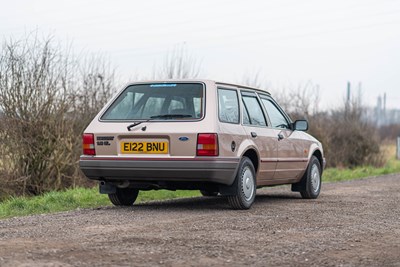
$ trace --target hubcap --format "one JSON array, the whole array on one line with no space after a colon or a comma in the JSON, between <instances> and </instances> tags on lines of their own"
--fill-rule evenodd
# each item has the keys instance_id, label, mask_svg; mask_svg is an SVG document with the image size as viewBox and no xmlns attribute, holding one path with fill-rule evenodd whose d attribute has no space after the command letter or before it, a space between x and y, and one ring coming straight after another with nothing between
<instances>
[{"instance_id":1,"label":"hubcap","mask_svg":"<svg viewBox=\"0 0 400 267\"><path fill-rule=\"evenodd\" d=\"M319 191L320 185L320 172L318 167L315 163L312 167L311 172L311 184L312 190L315 194L316 193Z\"/></svg>"},{"instance_id":2,"label":"hubcap","mask_svg":"<svg viewBox=\"0 0 400 267\"><path fill-rule=\"evenodd\" d=\"M254 180L253 175L251 171L248 167L245 167L245 169L242 175L242 191L245 197L246 201L248 201L253 197L254 191Z\"/></svg>"}]
</instances>

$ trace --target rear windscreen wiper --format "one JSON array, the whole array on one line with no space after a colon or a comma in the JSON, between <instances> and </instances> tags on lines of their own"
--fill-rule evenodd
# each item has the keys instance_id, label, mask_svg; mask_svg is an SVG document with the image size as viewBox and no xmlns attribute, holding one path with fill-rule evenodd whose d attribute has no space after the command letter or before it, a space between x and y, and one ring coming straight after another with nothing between
<instances>
[{"instance_id":1,"label":"rear windscreen wiper","mask_svg":"<svg viewBox=\"0 0 400 267\"><path fill-rule=\"evenodd\" d=\"M131 131L132 128L139 125L144 122L148 122L153 119L151 118L149 119L148 119L144 121L142 121L136 122L128 126L127 127L128 131Z\"/></svg>"},{"instance_id":2,"label":"rear windscreen wiper","mask_svg":"<svg viewBox=\"0 0 400 267\"><path fill-rule=\"evenodd\" d=\"M165 114L161 115L158 115L149 117L152 119L158 119L156 118L165 119L182 118L187 118L192 117L192 115L186 114Z\"/></svg>"},{"instance_id":3,"label":"rear windscreen wiper","mask_svg":"<svg viewBox=\"0 0 400 267\"><path fill-rule=\"evenodd\" d=\"M192 115L186 114L162 114L164 115L159 115L151 116L150 119L149 119L142 121L136 122L128 126L127 127L128 131L131 131L132 128L139 125L144 122L148 122L155 119L165 119L182 118L188 118L192 117Z\"/></svg>"}]
</instances>

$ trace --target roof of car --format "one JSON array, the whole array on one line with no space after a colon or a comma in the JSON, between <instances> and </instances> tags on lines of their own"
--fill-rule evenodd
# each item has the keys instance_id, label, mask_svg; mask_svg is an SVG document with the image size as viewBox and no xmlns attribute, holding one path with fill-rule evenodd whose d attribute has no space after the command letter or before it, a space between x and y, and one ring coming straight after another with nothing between
<instances>
[{"instance_id":1,"label":"roof of car","mask_svg":"<svg viewBox=\"0 0 400 267\"><path fill-rule=\"evenodd\" d=\"M239 88L255 90L259 92L260 92L270 95L270 92L266 90L262 89L249 86L237 84L221 82L214 82L218 85L227 86L239 87Z\"/></svg>"},{"instance_id":2,"label":"roof of car","mask_svg":"<svg viewBox=\"0 0 400 267\"><path fill-rule=\"evenodd\" d=\"M264 89L257 88L249 86L238 84L222 82L217 81L213 80L203 79L165 79L163 80L150 80L134 82L130 83L131 84L153 83L159 83L184 82L212 82L216 84L217 85L223 86L234 87L253 90L266 94L271 95L270 92Z\"/></svg>"}]
</instances>

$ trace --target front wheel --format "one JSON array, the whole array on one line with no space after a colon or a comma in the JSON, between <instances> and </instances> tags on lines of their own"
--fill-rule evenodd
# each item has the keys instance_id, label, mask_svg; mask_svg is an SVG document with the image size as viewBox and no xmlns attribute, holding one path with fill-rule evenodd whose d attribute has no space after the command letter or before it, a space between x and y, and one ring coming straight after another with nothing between
<instances>
[{"instance_id":1,"label":"front wheel","mask_svg":"<svg viewBox=\"0 0 400 267\"><path fill-rule=\"evenodd\" d=\"M302 179L303 185L300 191L302 198L307 199L315 199L319 196L321 188L321 166L319 160L314 156L313 155L305 173Z\"/></svg>"},{"instance_id":2,"label":"front wheel","mask_svg":"<svg viewBox=\"0 0 400 267\"><path fill-rule=\"evenodd\" d=\"M116 188L116 192L114 193L108 194L108 196L111 202L116 206L132 206L133 204L136 200L138 196L139 191L138 189L130 188Z\"/></svg>"},{"instance_id":3,"label":"front wheel","mask_svg":"<svg viewBox=\"0 0 400 267\"><path fill-rule=\"evenodd\" d=\"M228 196L228 201L233 209L249 209L253 203L255 199L256 193L256 183L255 170L252 162L248 157L243 157L241 160L234 184L233 186L236 186L236 191L234 195Z\"/></svg>"}]
</instances>

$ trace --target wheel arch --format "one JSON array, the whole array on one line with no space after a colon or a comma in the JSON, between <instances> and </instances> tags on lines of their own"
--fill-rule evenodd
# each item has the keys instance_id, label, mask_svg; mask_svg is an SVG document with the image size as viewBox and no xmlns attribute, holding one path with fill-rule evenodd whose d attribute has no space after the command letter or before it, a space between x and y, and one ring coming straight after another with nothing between
<instances>
[{"instance_id":1,"label":"wheel arch","mask_svg":"<svg viewBox=\"0 0 400 267\"><path fill-rule=\"evenodd\" d=\"M249 158L253 165L255 173L255 181L257 185L257 174L259 167L260 157L257 152L257 150L253 147L251 146L246 148L243 152L243 153L238 154L240 155L240 160L242 160L244 156L245 157ZM234 195L237 190L237 187L236 178L232 185L227 186L225 185L220 185L219 187L219 191L221 195L230 196ZM238 163L238 167L235 173L235 177L236 177L238 172L239 172L239 164Z\"/></svg>"},{"instance_id":2,"label":"wheel arch","mask_svg":"<svg viewBox=\"0 0 400 267\"><path fill-rule=\"evenodd\" d=\"M259 166L259 160L260 158L257 152L254 148L248 148L242 155L242 157L247 157L252 161L255 171L256 175L257 174Z\"/></svg>"},{"instance_id":3,"label":"wheel arch","mask_svg":"<svg viewBox=\"0 0 400 267\"><path fill-rule=\"evenodd\" d=\"M321 168L321 174L322 174L324 167L323 157L322 153L319 149L315 149L312 154L311 156L315 156L318 160L320 164ZM311 160L311 157L310 158Z\"/></svg>"}]
</instances>

